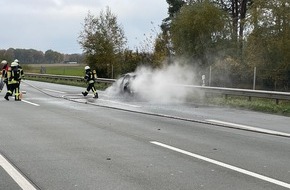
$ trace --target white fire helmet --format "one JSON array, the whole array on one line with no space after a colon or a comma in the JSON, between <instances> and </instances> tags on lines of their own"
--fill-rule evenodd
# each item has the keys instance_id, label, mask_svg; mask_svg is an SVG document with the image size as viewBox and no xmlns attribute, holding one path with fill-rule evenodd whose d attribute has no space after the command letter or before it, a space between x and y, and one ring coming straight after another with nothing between
<instances>
[{"instance_id":1,"label":"white fire helmet","mask_svg":"<svg viewBox=\"0 0 290 190\"><path fill-rule=\"evenodd\" d=\"M19 63L18 59L15 59L14 62Z\"/></svg>"},{"instance_id":2,"label":"white fire helmet","mask_svg":"<svg viewBox=\"0 0 290 190\"><path fill-rule=\"evenodd\" d=\"M11 67L15 67L18 66L18 63L16 62L12 62L11 65Z\"/></svg>"},{"instance_id":3,"label":"white fire helmet","mask_svg":"<svg viewBox=\"0 0 290 190\"><path fill-rule=\"evenodd\" d=\"M5 64L3 65L7 64L7 61L6 60L2 60L1 64Z\"/></svg>"},{"instance_id":4,"label":"white fire helmet","mask_svg":"<svg viewBox=\"0 0 290 190\"><path fill-rule=\"evenodd\" d=\"M87 70L91 68L89 66L85 66L85 70Z\"/></svg>"}]
</instances>

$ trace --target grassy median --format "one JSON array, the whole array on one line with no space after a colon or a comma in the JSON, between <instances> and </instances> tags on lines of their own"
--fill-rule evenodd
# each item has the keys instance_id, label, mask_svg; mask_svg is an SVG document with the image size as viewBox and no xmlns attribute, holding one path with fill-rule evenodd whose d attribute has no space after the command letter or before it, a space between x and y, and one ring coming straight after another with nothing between
<instances>
[{"instance_id":1,"label":"grassy median","mask_svg":"<svg viewBox=\"0 0 290 190\"><path fill-rule=\"evenodd\" d=\"M280 115L290 116L290 101L288 101L280 100L278 104L276 104L276 100L272 99L256 98L251 98L251 100L250 101L248 97L240 97L235 96L231 97L226 97L228 98L222 97L210 97L206 98L206 103L209 104L223 106L227 106L237 108L250 110L268 113L272 113Z\"/></svg>"}]
</instances>

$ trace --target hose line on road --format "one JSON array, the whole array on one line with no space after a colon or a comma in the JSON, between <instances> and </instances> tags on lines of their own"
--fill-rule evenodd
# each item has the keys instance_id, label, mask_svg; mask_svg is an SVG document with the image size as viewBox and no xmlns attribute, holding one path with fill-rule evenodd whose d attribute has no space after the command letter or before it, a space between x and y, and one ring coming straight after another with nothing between
<instances>
[{"instance_id":1,"label":"hose line on road","mask_svg":"<svg viewBox=\"0 0 290 190\"><path fill-rule=\"evenodd\" d=\"M61 98L63 97L53 95L48 93L41 89L25 81L22 81L22 82L31 87L41 92L42 93L51 97L57 98Z\"/></svg>"}]
</instances>

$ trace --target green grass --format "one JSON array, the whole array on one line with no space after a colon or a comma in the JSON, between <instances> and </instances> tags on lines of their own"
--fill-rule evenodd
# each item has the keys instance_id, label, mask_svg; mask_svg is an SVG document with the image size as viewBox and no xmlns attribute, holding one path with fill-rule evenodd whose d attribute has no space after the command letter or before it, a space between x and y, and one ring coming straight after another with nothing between
<instances>
[{"instance_id":1,"label":"green grass","mask_svg":"<svg viewBox=\"0 0 290 190\"><path fill-rule=\"evenodd\" d=\"M77 76L83 76L84 74L84 70L82 66L76 66L74 67L61 67L63 68L55 67L47 67L46 70L46 74L62 75Z\"/></svg>"},{"instance_id":2,"label":"green grass","mask_svg":"<svg viewBox=\"0 0 290 190\"><path fill-rule=\"evenodd\" d=\"M23 68L25 72L30 73L40 73L41 67L45 68L45 74L61 75L76 76L84 76L84 67L83 65L71 64L47 64L43 65L39 64L32 64L28 65L23 65Z\"/></svg>"},{"instance_id":3,"label":"green grass","mask_svg":"<svg viewBox=\"0 0 290 190\"><path fill-rule=\"evenodd\" d=\"M277 114L281 115L290 116L290 101L286 101L282 100L279 101L279 104L276 104L276 100L272 99L252 98L250 102L248 98L249 97L228 97L227 99L223 97L208 97L206 100L207 104L223 106L227 106L231 107L244 109L262 112L269 113Z\"/></svg>"}]
</instances>

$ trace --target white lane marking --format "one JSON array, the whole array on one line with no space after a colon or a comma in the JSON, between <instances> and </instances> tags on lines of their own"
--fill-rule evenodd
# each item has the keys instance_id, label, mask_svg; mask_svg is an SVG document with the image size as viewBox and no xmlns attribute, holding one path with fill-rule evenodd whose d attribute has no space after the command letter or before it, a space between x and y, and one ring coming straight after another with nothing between
<instances>
[{"instance_id":1,"label":"white lane marking","mask_svg":"<svg viewBox=\"0 0 290 190\"><path fill-rule=\"evenodd\" d=\"M0 166L4 167L3 168L11 177L23 190L36 190L36 188L24 177L3 157L0 153Z\"/></svg>"},{"instance_id":2,"label":"white lane marking","mask_svg":"<svg viewBox=\"0 0 290 190\"><path fill-rule=\"evenodd\" d=\"M215 123L227 125L232 126L237 128L242 129L250 130L264 133L269 134L279 135L286 136L290 137L290 134L289 133L285 133L272 130L258 128L245 125L238 124L227 122L217 120L213 120L209 119L207 121Z\"/></svg>"},{"instance_id":3,"label":"white lane marking","mask_svg":"<svg viewBox=\"0 0 290 190\"><path fill-rule=\"evenodd\" d=\"M123 103L115 101L100 99L97 100L102 101L103 101L117 104L127 106L138 108L142 107L140 106L129 104Z\"/></svg>"},{"instance_id":4,"label":"white lane marking","mask_svg":"<svg viewBox=\"0 0 290 190\"><path fill-rule=\"evenodd\" d=\"M64 94L67 92L65 92L60 91L49 89L44 89L42 90L53 92Z\"/></svg>"},{"instance_id":5,"label":"white lane marking","mask_svg":"<svg viewBox=\"0 0 290 190\"><path fill-rule=\"evenodd\" d=\"M283 187L290 189L290 184L277 180L272 178L255 173L238 167L234 166L218 161L196 154L168 145L159 142L153 141L150 142L150 143L166 148L183 154L199 159L216 165L232 170L243 174L257 178Z\"/></svg>"},{"instance_id":6,"label":"white lane marking","mask_svg":"<svg viewBox=\"0 0 290 190\"><path fill-rule=\"evenodd\" d=\"M20 100L23 102L36 106L41 106L38 104L34 103L24 100Z\"/></svg>"}]
</instances>

